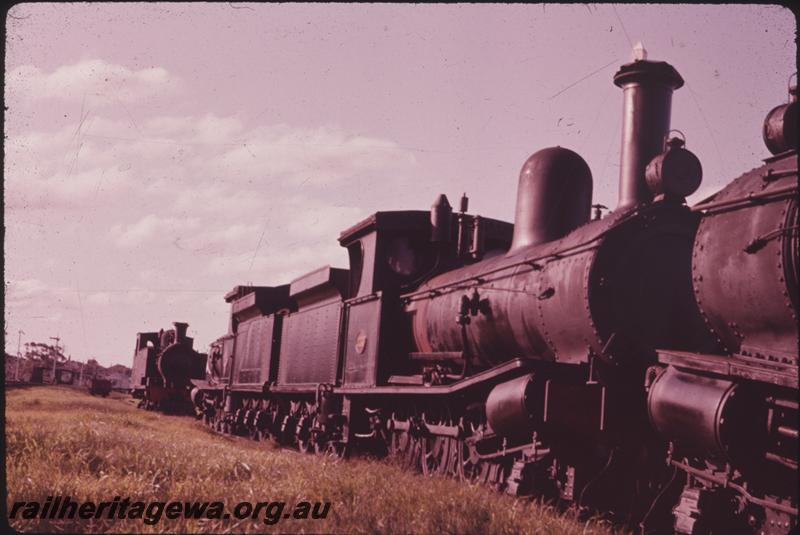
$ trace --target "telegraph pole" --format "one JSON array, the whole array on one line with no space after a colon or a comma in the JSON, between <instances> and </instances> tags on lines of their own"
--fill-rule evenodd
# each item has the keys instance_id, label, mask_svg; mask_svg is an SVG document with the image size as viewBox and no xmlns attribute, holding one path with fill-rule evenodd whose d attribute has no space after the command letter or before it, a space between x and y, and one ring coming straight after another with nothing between
<instances>
[{"instance_id":1,"label":"telegraph pole","mask_svg":"<svg viewBox=\"0 0 800 535\"><path fill-rule=\"evenodd\" d=\"M21 356L20 348L21 346L21 337L24 331L20 330L18 332L18 343L17 358L15 370L15 381L18 382L19 380L19 372Z\"/></svg>"},{"instance_id":2,"label":"telegraph pole","mask_svg":"<svg viewBox=\"0 0 800 535\"><path fill-rule=\"evenodd\" d=\"M53 356L53 376L52 380L53 384L57 384L56 375L56 366L58 353L59 349L59 345L60 337L56 336L57 337L50 337L51 340L55 340L55 353Z\"/></svg>"}]
</instances>

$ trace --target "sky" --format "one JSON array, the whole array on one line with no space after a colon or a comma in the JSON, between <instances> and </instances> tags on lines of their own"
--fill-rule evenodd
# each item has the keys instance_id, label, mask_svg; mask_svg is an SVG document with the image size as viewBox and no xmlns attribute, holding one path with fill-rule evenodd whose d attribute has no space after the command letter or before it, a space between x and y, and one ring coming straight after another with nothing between
<instances>
[{"instance_id":1,"label":"sky","mask_svg":"<svg viewBox=\"0 0 800 535\"><path fill-rule=\"evenodd\" d=\"M439 193L446 193L454 206L466 191L472 213L512 221L519 169L531 153L556 144L577 151L588 162L594 177L594 202L616 206L622 98L611 77L619 66L630 61L632 45L641 40L651 59L671 62L687 82L673 97L672 127L681 130L703 166L705 181L690 203L707 196L769 156L760 137L763 118L772 107L787 101L787 85L796 65L795 18L787 8L761 5L496 5L160 3L22 4L13 7L6 17L4 183L5 349L16 354L18 341L46 341L56 335L74 359L131 365L136 332L156 330L184 320L201 351L226 331L229 308L222 296L236 284L279 285L324 264L347 268L347 256L336 240L340 231L378 210L428 209Z\"/></svg>"}]
</instances>

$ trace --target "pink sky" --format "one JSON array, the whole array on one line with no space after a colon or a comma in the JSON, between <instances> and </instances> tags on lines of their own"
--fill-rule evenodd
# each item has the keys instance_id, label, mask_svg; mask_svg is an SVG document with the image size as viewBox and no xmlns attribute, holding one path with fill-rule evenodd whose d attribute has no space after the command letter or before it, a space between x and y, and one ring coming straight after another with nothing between
<instances>
[{"instance_id":1,"label":"pink sky","mask_svg":"<svg viewBox=\"0 0 800 535\"><path fill-rule=\"evenodd\" d=\"M281 284L324 263L346 267L346 255L336 242L339 231L378 209L428 209L438 192L446 193L454 204L464 190L471 198L471 212L512 220L518 169L531 152L557 144L576 150L588 161L595 179L595 202L616 205L622 93L610 81L616 68L630 59L631 44L641 40L652 58L671 62L688 82L674 96L672 126L683 131L704 166L704 184L693 200L711 193L768 155L761 140L761 122L769 109L786 100L787 79L795 70L794 16L788 9L772 6L492 5L90 4L18 4L6 19L5 225L5 350L16 353L18 329L24 330L23 342L59 335L74 358L130 364L136 331L156 330L174 320L186 321L201 348L226 331L228 309L222 295L237 283Z\"/></svg>"}]
</instances>

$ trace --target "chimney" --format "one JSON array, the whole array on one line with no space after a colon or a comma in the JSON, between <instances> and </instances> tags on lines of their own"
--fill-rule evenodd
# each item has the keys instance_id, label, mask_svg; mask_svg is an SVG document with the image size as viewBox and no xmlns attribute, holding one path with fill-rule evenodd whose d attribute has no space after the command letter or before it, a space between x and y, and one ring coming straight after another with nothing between
<instances>
[{"instance_id":1,"label":"chimney","mask_svg":"<svg viewBox=\"0 0 800 535\"><path fill-rule=\"evenodd\" d=\"M173 322L174 327L176 335L176 339L175 341L179 343L184 341L186 336L188 325L187 323L177 322Z\"/></svg>"},{"instance_id":2,"label":"chimney","mask_svg":"<svg viewBox=\"0 0 800 535\"><path fill-rule=\"evenodd\" d=\"M614 77L614 84L623 89L623 118L620 175L619 202L617 208L628 208L640 203L652 201L653 195L646 183L645 170L650 161L665 150L665 143L670 127L672 91L683 86L684 82L679 73L669 63L646 60L646 53L640 44L637 49L633 49L638 59L621 67Z\"/></svg>"}]
</instances>

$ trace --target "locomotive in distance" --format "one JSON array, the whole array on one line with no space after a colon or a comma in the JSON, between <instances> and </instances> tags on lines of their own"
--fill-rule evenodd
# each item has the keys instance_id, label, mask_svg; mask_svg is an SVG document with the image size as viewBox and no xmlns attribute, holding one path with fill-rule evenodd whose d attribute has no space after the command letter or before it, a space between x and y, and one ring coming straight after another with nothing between
<instances>
[{"instance_id":1,"label":"locomotive in distance","mask_svg":"<svg viewBox=\"0 0 800 535\"><path fill-rule=\"evenodd\" d=\"M204 422L221 432L275 439L288 446L340 455L359 447L393 457L423 472L482 482L516 495L538 495L602 511L644 533L725 534L744 533L787 534L797 524L798 372L797 283L798 236L796 87L790 88L790 101L768 112L762 135L772 155L693 208L684 200L700 186L702 165L679 138L669 138L672 93L685 83L673 66L641 57L620 67L613 80L624 92L619 205L607 215L591 218L593 181L588 165L577 153L556 146L535 152L521 167L514 224L469 214L466 198L456 213L442 194L429 211L378 212L340 233L339 243L348 250L350 269L320 268L283 286L237 286L224 297L232 309L227 333L210 345L205 379L192 379L191 399Z\"/></svg>"},{"instance_id":2,"label":"locomotive in distance","mask_svg":"<svg viewBox=\"0 0 800 535\"><path fill-rule=\"evenodd\" d=\"M193 350L194 340L186 335L189 324L174 321L173 328L156 332L141 332L137 334L131 377L131 392L134 398L139 400L139 407L149 410L159 410L170 413L192 413L192 407L190 399L191 379L204 379L207 355Z\"/></svg>"}]
</instances>

